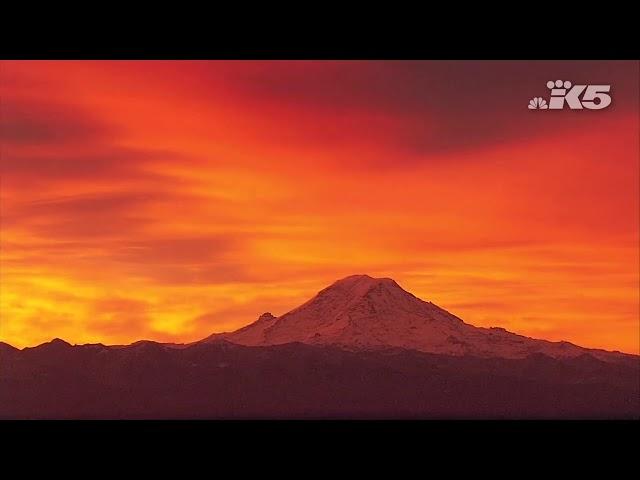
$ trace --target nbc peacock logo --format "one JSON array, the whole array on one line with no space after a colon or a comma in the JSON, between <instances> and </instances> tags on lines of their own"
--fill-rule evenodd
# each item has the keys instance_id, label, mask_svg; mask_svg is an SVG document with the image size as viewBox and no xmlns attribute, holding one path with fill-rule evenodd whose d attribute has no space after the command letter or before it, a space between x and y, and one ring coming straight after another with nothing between
<instances>
[{"instance_id":1,"label":"nbc peacock logo","mask_svg":"<svg viewBox=\"0 0 640 480\"><path fill-rule=\"evenodd\" d=\"M548 109L548 106L546 100L541 97L535 97L529 101L528 109Z\"/></svg>"}]
</instances>

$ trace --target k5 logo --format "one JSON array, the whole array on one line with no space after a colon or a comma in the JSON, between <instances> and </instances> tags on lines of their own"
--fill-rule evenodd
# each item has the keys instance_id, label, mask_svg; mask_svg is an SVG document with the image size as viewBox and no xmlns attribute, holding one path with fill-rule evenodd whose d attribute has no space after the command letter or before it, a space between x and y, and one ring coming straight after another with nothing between
<instances>
[{"instance_id":1,"label":"k5 logo","mask_svg":"<svg viewBox=\"0 0 640 480\"><path fill-rule=\"evenodd\" d=\"M528 109L549 109L556 110L563 109L565 104L571 109L582 109L599 110L608 107L613 100L609 94L611 87L610 85L574 85L569 81L556 80L547 82L547 86L550 90L551 95L548 104L546 100L541 97L535 97L529 102Z\"/></svg>"}]
</instances>

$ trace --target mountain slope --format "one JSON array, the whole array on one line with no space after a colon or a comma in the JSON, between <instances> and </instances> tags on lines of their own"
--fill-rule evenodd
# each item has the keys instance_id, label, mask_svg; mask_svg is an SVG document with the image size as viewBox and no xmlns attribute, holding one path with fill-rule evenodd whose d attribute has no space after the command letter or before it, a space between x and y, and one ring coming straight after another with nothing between
<instances>
[{"instance_id":1,"label":"mountain slope","mask_svg":"<svg viewBox=\"0 0 640 480\"><path fill-rule=\"evenodd\" d=\"M390 278L373 278L366 275L353 275L336 282L299 307L279 317L264 313L256 322L231 333L212 336L234 343L251 346L266 345L276 345L294 342L316 345L334 345L349 349L401 348L448 355L470 355L484 357L523 358L537 353L556 358L576 357L587 353L602 360L614 360L628 356L623 354L583 348L567 342L553 342L529 338L509 332L501 328L482 328L473 326L432 303L421 300L403 289Z\"/></svg>"}]
</instances>

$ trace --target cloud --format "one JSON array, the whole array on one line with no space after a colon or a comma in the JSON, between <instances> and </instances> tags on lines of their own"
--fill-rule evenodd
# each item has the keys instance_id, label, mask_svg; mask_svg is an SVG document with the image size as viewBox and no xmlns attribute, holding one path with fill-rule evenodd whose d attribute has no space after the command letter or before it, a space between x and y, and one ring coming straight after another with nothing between
<instances>
[{"instance_id":1,"label":"cloud","mask_svg":"<svg viewBox=\"0 0 640 480\"><path fill-rule=\"evenodd\" d=\"M69 144L83 144L111 139L117 134L118 130L111 124L102 120L89 112L75 105L63 104L48 102L3 97L2 106L2 115L0 115L0 140L7 146L15 145L42 146L55 146Z\"/></svg>"},{"instance_id":2,"label":"cloud","mask_svg":"<svg viewBox=\"0 0 640 480\"><path fill-rule=\"evenodd\" d=\"M148 220L140 210L153 199L154 195L139 193L106 193L98 195L82 195L36 201L19 205L4 212L3 221L6 227L16 226L28 229L38 237L60 240L74 240L96 238L120 238L140 232Z\"/></svg>"},{"instance_id":3,"label":"cloud","mask_svg":"<svg viewBox=\"0 0 640 480\"><path fill-rule=\"evenodd\" d=\"M155 330L151 326L151 319L149 315L150 304L141 300L116 297L106 297L95 300L91 303L93 312L91 321L87 325L87 329L90 333L102 338L119 339L128 339L133 337L143 339L155 334Z\"/></svg>"},{"instance_id":4,"label":"cloud","mask_svg":"<svg viewBox=\"0 0 640 480\"><path fill-rule=\"evenodd\" d=\"M73 191L72 187L81 188L90 185L97 187L126 188L135 182L160 189L171 190L172 178L160 172L154 171L153 166L170 158L175 162L183 162L184 158L172 152L115 147L111 145L95 145L93 146L66 146L61 150L54 148L40 150L36 152L17 149L6 149L0 159L0 171L3 176L3 188L18 192L26 188L35 188L43 190L53 190L61 185L67 190Z\"/></svg>"}]
</instances>

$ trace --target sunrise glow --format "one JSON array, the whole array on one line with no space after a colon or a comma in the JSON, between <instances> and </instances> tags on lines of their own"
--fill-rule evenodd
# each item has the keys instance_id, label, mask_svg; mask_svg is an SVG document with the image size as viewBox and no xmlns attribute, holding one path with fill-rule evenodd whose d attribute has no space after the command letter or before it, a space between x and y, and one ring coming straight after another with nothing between
<instances>
[{"instance_id":1,"label":"sunrise glow","mask_svg":"<svg viewBox=\"0 0 640 480\"><path fill-rule=\"evenodd\" d=\"M391 278L421 298L432 301L476 326L500 326L523 335L639 354L639 177L638 62L389 62L3 61L0 65L0 340L22 348L60 337L73 343L126 344L141 339L184 343L249 324L264 312L283 315L338 278L360 273ZM547 80L558 78L611 84L613 103L606 111L528 111L529 98L545 92Z\"/></svg>"}]
</instances>

